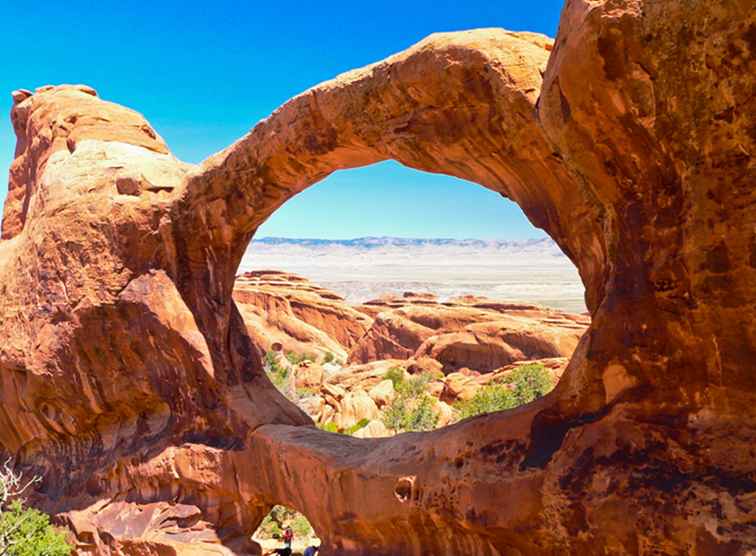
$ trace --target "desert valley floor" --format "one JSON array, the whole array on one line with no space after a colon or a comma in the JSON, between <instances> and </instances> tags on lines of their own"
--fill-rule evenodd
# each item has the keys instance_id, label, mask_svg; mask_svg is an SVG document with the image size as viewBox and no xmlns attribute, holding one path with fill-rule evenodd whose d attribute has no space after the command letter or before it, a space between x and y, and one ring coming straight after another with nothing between
<instances>
[{"instance_id":1,"label":"desert valley floor","mask_svg":"<svg viewBox=\"0 0 756 556\"><path fill-rule=\"evenodd\" d=\"M573 312L585 312L584 288L574 265L550 238L519 241L450 240L440 239L410 239L382 237L347 240L320 240L269 238L254 240L245 253L239 271L272 269L295 273L337 293L352 303L360 303L387 294L400 294L406 291L435 294L442 300L462 295L475 295L494 299L538 304Z\"/></svg>"}]
</instances>

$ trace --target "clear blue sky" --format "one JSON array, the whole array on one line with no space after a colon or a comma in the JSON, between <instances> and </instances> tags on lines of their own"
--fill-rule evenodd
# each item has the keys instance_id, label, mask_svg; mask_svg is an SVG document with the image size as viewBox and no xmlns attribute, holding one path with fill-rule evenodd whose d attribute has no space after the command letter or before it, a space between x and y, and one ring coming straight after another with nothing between
<instances>
[{"instance_id":1,"label":"clear blue sky","mask_svg":"<svg viewBox=\"0 0 756 556\"><path fill-rule=\"evenodd\" d=\"M179 158L195 163L234 141L288 98L341 72L382 59L413 44L433 32L489 27L536 31L555 36L563 0L519 2L416 0L366 2L264 2L228 1L72 2L5 2L0 20L0 111L4 114L0 128L0 196L4 200L15 140L8 117L11 89L33 88L50 83L85 83L95 87L103 98L130 106L145 114ZM425 174L388 162L366 168L337 173L288 202L260 230L261 235L334 238L365 236L520 238L544 236L529 224L517 206L482 188L453 178Z\"/></svg>"}]
</instances>

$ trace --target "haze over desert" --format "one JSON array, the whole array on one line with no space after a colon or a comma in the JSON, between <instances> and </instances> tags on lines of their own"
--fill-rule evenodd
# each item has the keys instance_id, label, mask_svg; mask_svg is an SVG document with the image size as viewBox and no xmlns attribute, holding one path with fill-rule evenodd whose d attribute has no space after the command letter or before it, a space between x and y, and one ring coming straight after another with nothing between
<instances>
[{"instance_id":1,"label":"haze over desert","mask_svg":"<svg viewBox=\"0 0 756 556\"><path fill-rule=\"evenodd\" d=\"M350 303L359 303L387 294L401 294L408 291L435 294L442 300L464 295L475 295L497 300L527 302L574 312L586 312L583 286L575 267L550 238L517 241L430 239L414 239L382 237L341 240L266 238L252 240L240 265L239 272L267 269L286 271L301 275L341 295Z\"/></svg>"}]
</instances>

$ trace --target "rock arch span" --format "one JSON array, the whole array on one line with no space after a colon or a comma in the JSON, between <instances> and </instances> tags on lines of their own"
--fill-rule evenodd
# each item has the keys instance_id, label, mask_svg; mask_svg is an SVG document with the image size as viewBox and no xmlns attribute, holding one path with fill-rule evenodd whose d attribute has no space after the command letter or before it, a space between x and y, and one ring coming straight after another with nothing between
<instances>
[{"instance_id":1,"label":"rock arch span","mask_svg":"<svg viewBox=\"0 0 756 556\"><path fill-rule=\"evenodd\" d=\"M55 87L15 92L12 119L18 138L0 244L0 448L28 472L45 472L38 499L76 531L81 551L193 550L216 542L218 551L253 551L246 538L274 503L281 503L305 513L323 536L326 554L505 554L646 552L743 553L754 548L754 399L756 239L747 223L756 221L750 128L754 16L745 2L568 1L555 44L538 35L489 30L435 36L383 62L342 76L292 99L235 144L196 167L178 162L141 115L101 100L86 86ZM474 181L508 196L555 239L581 272L593 321L555 393L529 407L474 419L431 433L376 440L346 438L318 431L268 383L230 295L237 264L256 228L286 199L335 170L385 159Z\"/></svg>"}]
</instances>

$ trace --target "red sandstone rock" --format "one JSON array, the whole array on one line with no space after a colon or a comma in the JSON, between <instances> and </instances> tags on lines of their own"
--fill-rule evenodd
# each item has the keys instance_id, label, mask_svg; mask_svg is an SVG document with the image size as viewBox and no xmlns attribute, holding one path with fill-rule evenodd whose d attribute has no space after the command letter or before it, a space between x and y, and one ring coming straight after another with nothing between
<instances>
[{"instance_id":1,"label":"red sandstone rock","mask_svg":"<svg viewBox=\"0 0 756 556\"><path fill-rule=\"evenodd\" d=\"M178 163L143 118L74 87L42 90L15 103L11 116L18 138L0 244L0 447L25 472L45 472L35 500L64 519L77 519L80 544L100 544L103 552L157 553L156 543L140 537L140 512L175 505L200 509L205 538L242 553L249 534L275 502L304 511L323 540L323 556L454 554L746 554L756 549L753 448L756 438L756 331L756 243L751 223L756 221L752 161L754 13L750 2L694 2L678 0L569 0L554 48L545 37L492 30L435 35L405 52L317 87L291 100L241 140L196 168ZM584 281L591 323L555 392L530 406L473 419L430 433L367 440L320 432L269 383L232 296L236 267L254 231L283 202L331 172L388 158L422 170L449 173L484 185L516 201L533 223L547 231L575 263ZM125 500L131 507L124 522L101 514L103 506ZM191 524L176 518L174 531L191 538ZM123 176L140 185L123 194L116 185Z\"/></svg>"},{"instance_id":2,"label":"red sandstone rock","mask_svg":"<svg viewBox=\"0 0 756 556\"><path fill-rule=\"evenodd\" d=\"M352 349L348 360L365 362L383 358L418 359L425 357L438 361L446 373L465 367L484 372L521 360L571 356L590 320L584 317L532 305L503 304L482 298L469 296L441 304L428 296L410 296L387 298L363 305L359 308L374 307L379 303L387 309L374 315L373 325Z\"/></svg>"},{"instance_id":3,"label":"red sandstone rock","mask_svg":"<svg viewBox=\"0 0 756 556\"><path fill-rule=\"evenodd\" d=\"M234 297L250 334L260 348L266 351L271 349L274 344L280 344L284 351L300 354L313 354L322 358L329 354L339 360L345 360L350 349L372 324L372 318L354 309L336 294L313 284L301 277L275 271L258 271L246 273L235 280Z\"/></svg>"}]
</instances>

